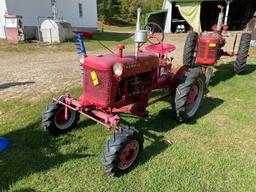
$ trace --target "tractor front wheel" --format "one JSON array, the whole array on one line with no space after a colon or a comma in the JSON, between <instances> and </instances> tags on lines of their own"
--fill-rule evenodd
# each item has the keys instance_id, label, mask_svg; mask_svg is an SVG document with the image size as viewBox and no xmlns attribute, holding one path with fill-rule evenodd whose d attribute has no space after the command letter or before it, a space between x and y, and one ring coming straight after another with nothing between
<instances>
[{"instance_id":1,"label":"tractor front wheel","mask_svg":"<svg viewBox=\"0 0 256 192\"><path fill-rule=\"evenodd\" d=\"M105 149L103 152L102 159L102 163L103 167L108 174L112 176L117 176L122 174L130 170L130 169L135 163L138 158L139 155L143 148L143 143L144 141L143 136L137 129L133 128L128 128L124 129L120 129L118 132L114 133L113 137L108 141Z\"/></svg>"},{"instance_id":2,"label":"tractor front wheel","mask_svg":"<svg viewBox=\"0 0 256 192\"><path fill-rule=\"evenodd\" d=\"M187 37L184 48L183 57L183 63L184 65L188 65L192 67L196 66L195 65L195 54L197 42L198 37L198 33L194 32L190 32Z\"/></svg>"},{"instance_id":3,"label":"tractor front wheel","mask_svg":"<svg viewBox=\"0 0 256 192\"><path fill-rule=\"evenodd\" d=\"M236 62L235 62L234 67L234 71L237 75L238 74L242 73L245 69L248 55L249 51L250 44L251 38L251 34L249 33L246 33L242 34L238 51L237 56Z\"/></svg>"},{"instance_id":4,"label":"tractor front wheel","mask_svg":"<svg viewBox=\"0 0 256 192\"><path fill-rule=\"evenodd\" d=\"M177 86L176 91L174 98L173 104L173 108L177 121L181 123L190 121L195 117L197 113L204 95L205 89L205 76L202 71L201 68L197 67L199 68L190 68L185 74L181 80L180 84Z\"/></svg>"},{"instance_id":5,"label":"tractor front wheel","mask_svg":"<svg viewBox=\"0 0 256 192\"><path fill-rule=\"evenodd\" d=\"M68 108L67 109L67 117L65 117L65 106L55 102L54 102L50 104L45 108L42 119L42 123L43 127L47 130L53 135L55 136L66 133L72 130L79 120L79 113Z\"/></svg>"}]
</instances>

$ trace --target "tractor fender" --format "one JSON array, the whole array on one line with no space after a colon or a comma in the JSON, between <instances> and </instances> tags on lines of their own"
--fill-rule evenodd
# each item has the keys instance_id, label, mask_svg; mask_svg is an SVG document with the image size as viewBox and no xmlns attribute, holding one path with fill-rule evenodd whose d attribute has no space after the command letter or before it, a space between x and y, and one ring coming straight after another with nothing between
<instances>
[{"instance_id":1,"label":"tractor fender","mask_svg":"<svg viewBox=\"0 0 256 192\"><path fill-rule=\"evenodd\" d=\"M181 67L172 74L170 81L170 85L171 87L169 88L174 88L174 90L179 83L181 79L185 73L189 68L189 65L182 65ZM174 86L176 87L173 87Z\"/></svg>"}]
</instances>

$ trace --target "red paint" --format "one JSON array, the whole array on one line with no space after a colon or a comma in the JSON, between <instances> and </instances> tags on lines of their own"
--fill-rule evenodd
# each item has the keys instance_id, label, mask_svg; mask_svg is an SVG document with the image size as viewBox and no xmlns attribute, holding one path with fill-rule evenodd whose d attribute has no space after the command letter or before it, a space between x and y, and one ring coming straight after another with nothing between
<instances>
[{"instance_id":1,"label":"red paint","mask_svg":"<svg viewBox=\"0 0 256 192\"><path fill-rule=\"evenodd\" d=\"M123 57L123 49L125 49L125 46L122 44L120 44L117 46L118 50L118 57L121 58Z\"/></svg>"},{"instance_id":2,"label":"red paint","mask_svg":"<svg viewBox=\"0 0 256 192\"><path fill-rule=\"evenodd\" d=\"M91 32L80 30L74 30L73 33L81 33L83 37L86 37L90 39L93 39L93 36Z\"/></svg>"},{"instance_id":3,"label":"red paint","mask_svg":"<svg viewBox=\"0 0 256 192\"><path fill-rule=\"evenodd\" d=\"M17 24L17 26L15 27L5 27L6 37L8 42L17 44L21 39L19 35L18 24L18 20L23 18L22 17L22 16L15 15L11 15L5 14L4 16L6 20L11 20L9 19L16 20Z\"/></svg>"},{"instance_id":4,"label":"red paint","mask_svg":"<svg viewBox=\"0 0 256 192\"><path fill-rule=\"evenodd\" d=\"M219 46L219 41L218 34L210 33L206 35L200 35L198 39L198 48L196 62L198 64L210 65L214 65L217 61L217 53ZM214 47L210 47L210 44L216 44L216 46Z\"/></svg>"},{"instance_id":5,"label":"red paint","mask_svg":"<svg viewBox=\"0 0 256 192\"><path fill-rule=\"evenodd\" d=\"M196 64L207 65L213 65L217 63L221 56L227 56L232 57L238 54L234 52L235 48L235 47L237 39L237 34L233 43L233 47L232 51L225 51L222 49L225 45L226 44L226 40L222 34L224 32L228 30L228 25L226 25L222 24L221 29L220 31L217 31L217 23L210 28L214 31L210 32L205 32L198 37L197 55L196 60ZM216 43L217 47L210 47L209 44L212 43ZM223 11L223 7L221 7L221 14ZM220 8L219 5L218 8Z\"/></svg>"},{"instance_id":6,"label":"red paint","mask_svg":"<svg viewBox=\"0 0 256 192\"><path fill-rule=\"evenodd\" d=\"M60 125L63 125L67 123L70 117L70 110L68 109L66 113L66 109L68 108L64 107L63 108L59 108L61 109L56 113L56 123ZM66 114L67 112L67 116Z\"/></svg>"},{"instance_id":7,"label":"red paint","mask_svg":"<svg viewBox=\"0 0 256 192\"><path fill-rule=\"evenodd\" d=\"M128 142L124 148L119 156L118 161L118 167L121 169L127 169L135 160L138 154L139 148L138 142L136 141L131 141L129 142Z\"/></svg>"},{"instance_id":8,"label":"red paint","mask_svg":"<svg viewBox=\"0 0 256 192\"><path fill-rule=\"evenodd\" d=\"M123 54L124 45L118 45L118 54L112 54L86 57L83 65L84 71L83 81L84 87L83 93L78 100L71 97L67 94L64 101L56 100L61 104L62 104L71 110L74 110L96 122L101 124L109 129L114 128L119 129L120 123L120 118L118 113L125 112L130 112L135 115L143 117L149 115L146 109L148 105L150 105L149 101L153 89L165 89L169 90L169 93L154 101L154 103L174 94L176 88L179 83L181 78L188 68L188 66L183 66L174 73L171 72L172 64L172 60L167 57L166 53L173 51L176 46L169 44L165 44L160 41L160 45L147 46L148 51L139 51L137 60L134 53ZM116 78L113 71L113 66L117 63L123 64L123 72L121 76ZM125 151L129 151L133 144L131 143ZM95 74L96 74L98 82L95 85ZM120 164L125 164L122 159ZM124 159L125 155L120 158ZM128 164L130 160L126 160Z\"/></svg>"},{"instance_id":9,"label":"red paint","mask_svg":"<svg viewBox=\"0 0 256 192\"><path fill-rule=\"evenodd\" d=\"M197 85L193 85L193 86L190 92L188 97L188 101L186 105L188 109L190 109L194 106L194 102L195 103L198 96L199 90L198 91L198 87Z\"/></svg>"},{"instance_id":10,"label":"red paint","mask_svg":"<svg viewBox=\"0 0 256 192\"><path fill-rule=\"evenodd\" d=\"M150 44L152 45L148 45L145 49L148 51L157 53L162 54L164 54L172 52L176 49L176 46L175 46L171 44L156 44L158 45Z\"/></svg>"}]
</instances>

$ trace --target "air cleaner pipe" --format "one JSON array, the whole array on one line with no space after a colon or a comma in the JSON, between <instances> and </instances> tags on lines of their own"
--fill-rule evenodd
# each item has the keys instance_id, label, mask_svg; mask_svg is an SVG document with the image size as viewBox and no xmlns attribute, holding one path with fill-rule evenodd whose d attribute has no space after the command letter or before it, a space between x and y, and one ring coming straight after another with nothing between
<instances>
[{"instance_id":1,"label":"air cleaner pipe","mask_svg":"<svg viewBox=\"0 0 256 192\"><path fill-rule=\"evenodd\" d=\"M136 31L137 33L140 29L140 20L141 12L141 8L138 8L137 11L137 20L136 27ZM140 43L136 42L135 47L135 57L137 61L139 49L139 44Z\"/></svg>"},{"instance_id":2,"label":"air cleaner pipe","mask_svg":"<svg viewBox=\"0 0 256 192\"><path fill-rule=\"evenodd\" d=\"M222 28L223 21L224 15L224 11L223 13L224 7L220 5L218 5L218 8L221 10L219 14L217 25L217 31L220 32L221 32Z\"/></svg>"}]
</instances>

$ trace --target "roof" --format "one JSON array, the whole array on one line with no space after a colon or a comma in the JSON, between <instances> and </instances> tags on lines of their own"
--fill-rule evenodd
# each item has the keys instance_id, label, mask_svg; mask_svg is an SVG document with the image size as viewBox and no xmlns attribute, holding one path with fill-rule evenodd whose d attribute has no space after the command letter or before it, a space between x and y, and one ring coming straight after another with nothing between
<instances>
[{"instance_id":1,"label":"roof","mask_svg":"<svg viewBox=\"0 0 256 192\"><path fill-rule=\"evenodd\" d=\"M170 2L179 2L183 3L188 2L199 2L210 1L215 2L222 1L226 1L224 0L170 0Z\"/></svg>"},{"instance_id":2,"label":"roof","mask_svg":"<svg viewBox=\"0 0 256 192\"><path fill-rule=\"evenodd\" d=\"M151 12L145 14L145 25L147 25L149 17L152 15L164 13L167 13L168 11L168 9L162 9L164 10L160 10Z\"/></svg>"}]
</instances>

